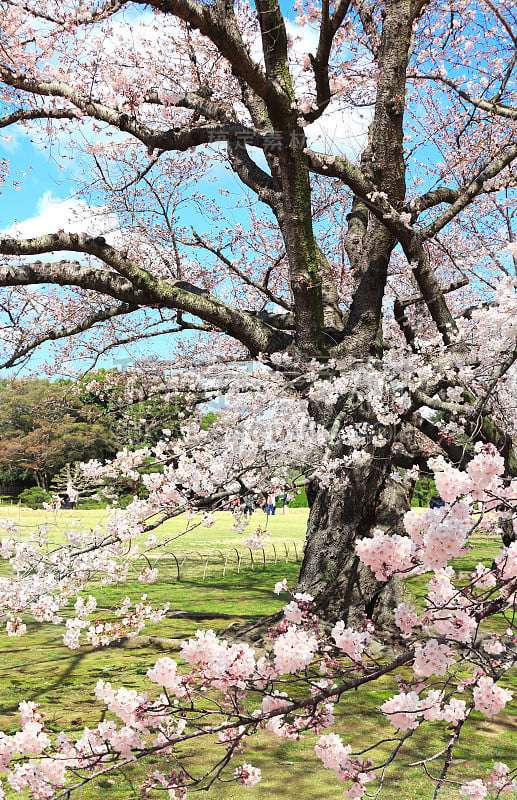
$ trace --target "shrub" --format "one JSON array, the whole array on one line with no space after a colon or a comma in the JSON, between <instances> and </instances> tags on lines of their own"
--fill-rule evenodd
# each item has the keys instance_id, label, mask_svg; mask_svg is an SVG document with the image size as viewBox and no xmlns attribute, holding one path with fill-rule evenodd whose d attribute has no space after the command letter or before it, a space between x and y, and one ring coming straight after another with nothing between
<instances>
[{"instance_id":1,"label":"shrub","mask_svg":"<svg viewBox=\"0 0 517 800\"><path fill-rule=\"evenodd\" d=\"M411 506L428 507L432 497L438 494L434 480L429 477L420 477L416 483L411 501Z\"/></svg>"},{"instance_id":2,"label":"shrub","mask_svg":"<svg viewBox=\"0 0 517 800\"><path fill-rule=\"evenodd\" d=\"M308 502L305 489L304 487L300 487L299 491L291 501L290 500L289 507L292 508L304 508L308 507Z\"/></svg>"},{"instance_id":3,"label":"shrub","mask_svg":"<svg viewBox=\"0 0 517 800\"><path fill-rule=\"evenodd\" d=\"M101 510L106 508L107 504L107 500L96 500L90 497L90 498L79 499L78 506L82 510Z\"/></svg>"},{"instance_id":4,"label":"shrub","mask_svg":"<svg viewBox=\"0 0 517 800\"><path fill-rule=\"evenodd\" d=\"M19 496L19 501L22 505L27 506L34 510L42 507L43 502L50 502L51 498L50 494L39 487L31 487L24 490Z\"/></svg>"}]
</instances>

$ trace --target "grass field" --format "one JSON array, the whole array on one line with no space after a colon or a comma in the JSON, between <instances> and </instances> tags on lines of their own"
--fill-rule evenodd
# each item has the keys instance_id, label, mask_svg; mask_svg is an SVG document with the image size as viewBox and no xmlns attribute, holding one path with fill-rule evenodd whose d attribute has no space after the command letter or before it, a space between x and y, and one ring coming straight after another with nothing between
<instances>
[{"instance_id":1,"label":"grass field","mask_svg":"<svg viewBox=\"0 0 517 800\"><path fill-rule=\"evenodd\" d=\"M216 512L216 523L210 528L206 528L199 524L188 524L182 516L169 520L155 531L160 541L176 536L186 530L188 532L177 540L177 546L179 550L220 548L237 546L241 547L246 535L238 534L231 529L234 520L230 512ZM39 510L32 510L22 506L0 505L0 516L15 521L21 530L30 533L35 526L45 524L55 531L56 541L60 539L63 530L77 523L80 528L89 528L101 523L107 518L108 512L104 510L61 510L55 514ZM247 532L259 526L271 531L275 541L293 540L303 545L308 509L289 509L288 514L277 513L273 516L267 517L261 510L257 510L252 516Z\"/></svg>"},{"instance_id":2,"label":"grass field","mask_svg":"<svg viewBox=\"0 0 517 800\"><path fill-rule=\"evenodd\" d=\"M166 652L149 646L133 649L84 647L72 652L63 647L61 626L30 624L28 635L14 640L0 632L0 729L10 734L18 728L17 705L23 699L41 702L49 729L82 730L83 726L94 727L104 714L92 691L98 678L111 681L113 685L159 693L144 677L148 668L160 655L169 654L176 659L181 641L203 626L223 631L229 620L212 620L204 622L170 619L148 627L145 633L170 639ZM235 616L235 621L257 617L278 611L286 601L272 592L274 584L285 577L292 584L297 574L307 514L307 509L291 509L287 515L278 514L267 522L273 534L265 562L257 557L252 569L248 559L223 561L227 554L242 549L243 536L231 530L233 519L229 513L219 512L213 528L196 527L171 543L168 554L160 559L161 581L144 586L135 580L118 587L90 587L101 606L108 607L126 594L136 601L146 591L152 604L170 603L171 609L202 612L219 611ZM315 737L306 737L299 743L287 742L262 733L241 759L262 768L263 779L253 791L231 783L217 785L212 792L216 800L240 800L244 798L324 800L341 797L343 788L331 772L323 769L313 750ZM466 726L465 736L459 747L456 777L463 779L488 773L494 759L510 764L517 741L512 702L507 713L489 721L476 712ZM383 682L344 697L339 706L335 730L354 745L367 746L394 732L376 708L396 690L393 678L386 678ZM432 787L410 763L442 748L447 734L440 725L430 725L418 732L403 746L400 759L388 772L383 798L432 798ZM53 525L57 542L73 519L88 529L102 521L105 511L60 511L55 519L50 515L12 506L2 506L0 516L13 519L28 533L32 525L44 523ZM129 770L125 775L116 774L82 790L81 800L99 800L108 796L117 800L135 800L140 797L137 787L144 773L142 765ZM488 564L498 543L485 533L478 534L475 547L461 560L461 569L470 570L481 560ZM196 750L185 747L193 771L202 770L218 750L216 743L205 743ZM185 524L178 519L169 521L157 532L160 540L176 536ZM413 580L407 590L418 601L423 595L424 579ZM459 797L458 786L450 785L441 796L451 800ZM156 756L153 768L170 769L173 765ZM265 525L265 515L257 511L250 526ZM186 553L180 572L181 580L177 581L177 567ZM387 744L380 751L380 757L389 753Z\"/></svg>"}]
</instances>

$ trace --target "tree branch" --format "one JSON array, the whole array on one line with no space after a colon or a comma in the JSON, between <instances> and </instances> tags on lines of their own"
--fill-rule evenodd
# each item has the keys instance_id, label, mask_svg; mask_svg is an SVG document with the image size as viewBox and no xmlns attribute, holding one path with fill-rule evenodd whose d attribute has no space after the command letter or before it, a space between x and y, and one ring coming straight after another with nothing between
<instances>
[{"instance_id":1,"label":"tree branch","mask_svg":"<svg viewBox=\"0 0 517 800\"><path fill-rule=\"evenodd\" d=\"M277 296L266 287L252 280L229 259L225 256L221 249L213 246L205 240L192 228L193 234L198 245L214 255L245 283L263 294L272 302L284 308L288 311L292 311L290 305L284 300Z\"/></svg>"},{"instance_id":2,"label":"tree branch","mask_svg":"<svg viewBox=\"0 0 517 800\"><path fill-rule=\"evenodd\" d=\"M4 128L21 121L41 119L57 119L78 120L77 113L71 109L18 109L17 111L0 118L0 128Z\"/></svg>"},{"instance_id":3,"label":"tree branch","mask_svg":"<svg viewBox=\"0 0 517 800\"><path fill-rule=\"evenodd\" d=\"M408 344L413 348L415 336L415 332L410 323L405 313L406 309L411 305L424 301L423 295L418 294L403 298L396 298L394 302L394 317L402 331ZM446 286L439 289L442 295L450 292L469 284L469 279L463 278L455 282L452 282Z\"/></svg>"},{"instance_id":4,"label":"tree branch","mask_svg":"<svg viewBox=\"0 0 517 800\"><path fill-rule=\"evenodd\" d=\"M427 226L420 231L421 235L423 239L431 239L477 197L483 191L485 183L498 175L517 158L517 142L507 148L500 156L496 158L475 178L462 188L457 198L444 213Z\"/></svg>"},{"instance_id":5,"label":"tree branch","mask_svg":"<svg viewBox=\"0 0 517 800\"><path fill-rule=\"evenodd\" d=\"M416 413L412 413L408 418L408 422L432 441L436 443L445 453L451 462L458 467L463 467L468 459L466 457L466 449L447 439L436 425L429 420Z\"/></svg>"},{"instance_id":6,"label":"tree branch","mask_svg":"<svg viewBox=\"0 0 517 800\"><path fill-rule=\"evenodd\" d=\"M290 100L279 85L267 77L261 66L252 60L235 21L233 13L229 13L229 8L220 4L214 7L192 0L142 0L135 0L136 4L150 6L166 14L171 14L187 23L194 29L198 30L215 44L218 50L231 65L236 75L243 79L264 101L268 107L288 108Z\"/></svg>"},{"instance_id":7,"label":"tree branch","mask_svg":"<svg viewBox=\"0 0 517 800\"><path fill-rule=\"evenodd\" d=\"M517 109L504 105L497 101L497 97L493 100L487 100L477 97L473 97L459 87L451 80L442 76L438 73L432 73L428 74L421 74L414 76L420 80L430 80L442 83L452 90L463 100L476 108L494 115L513 120L517 120ZM515 55L513 61L515 63Z\"/></svg>"},{"instance_id":8,"label":"tree branch","mask_svg":"<svg viewBox=\"0 0 517 800\"><path fill-rule=\"evenodd\" d=\"M127 298L128 282L136 291L131 299L133 303L139 298L147 305L159 304L191 313L242 342L252 354L274 352L287 346L291 341L291 337L270 327L262 321L222 301L196 286L179 280L167 281L155 277L143 269L121 252L107 244L103 237L92 237L85 234L71 234L60 232L26 240L7 238L0 239L0 253L8 255L33 255L56 251L82 252L96 257L114 269L119 275L66 263L63 269L54 264L20 267L5 267L0 270L0 285L25 285L33 283L48 283L71 284L104 292L119 297L122 288ZM128 281L120 283L119 274Z\"/></svg>"},{"instance_id":9,"label":"tree branch","mask_svg":"<svg viewBox=\"0 0 517 800\"><path fill-rule=\"evenodd\" d=\"M450 344L452 335L458 328L445 300L443 292L439 284L427 253L419 236L415 235L407 241L401 243L424 301L442 337L445 344Z\"/></svg>"},{"instance_id":10,"label":"tree branch","mask_svg":"<svg viewBox=\"0 0 517 800\"><path fill-rule=\"evenodd\" d=\"M443 203L453 204L461 193L461 189L454 189L451 187L440 187L430 191L410 202L410 208L419 214L423 211L427 210Z\"/></svg>"},{"instance_id":11,"label":"tree branch","mask_svg":"<svg viewBox=\"0 0 517 800\"><path fill-rule=\"evenodd\" d=\"M100 21L109 17L128 4L129 0L107 0L104 6L96 11L75 20L76 24L81 25L91 24L95 22ZM32 16L36 18L42 19L55 24L63 25L65 21L42 11L35 9L26 3L21 4L12 0L5 0L6 4L19 8L20 6Z\"/></svg>"},{"instance_id":12,"label":"tree branch","mask_svg":"<svg viewBox=\"0 0 517 800\"><path fill-rule=\"evenodd\" d=\"M232 141L250 144L268 152L277 152L279 145L278 136L264 134L236 122L209 123L204 125L188 126L177 131L172 129L162 131L153 129L126 113L95 100L77 91L64 81L42 81L13 70L0 64L0 78L8 85L30 94L48 97L60 97L67 100L90 117L111 125L139 140L150 150L181 151L203 144L221 141ZM70 111L70 119L77 115Z\"/></svg>"},{"instance_id":13,"label":"tree branch","mask_svg":"<svg viewBox=\"0 0 517 800\"><path fill-rule=\"evenodd\" d=\"M290 85L290 79L286 70L288 63L288 42L284 18L277 0L254 0L260 27L262 46L267 77L285 89L286 76Z\"/></svg>"},{"instance_id":14,"label":"tree branch","mask_svg":"<svg viewBox=\"0 0 517 800\"><path fill-rule=\"evenodd\" d=\"M6 266L0 267L0 286L24 286L42 284L54 284L62 286L75 286L113 297L131 305L142 305L149 304L151 298L135 288L131 282L113 272L83 265L77 262L64 260L59 262L44 263L37 261L30 264ZM0 239L0 252L5 253L6 249L3 245L4 240Z\"/></svg>"},{"instance_id":15,"label":"tree branch","mask_svg":"<svg viewBox=\"0 0 517 800\"><path fill-rule=\"evenodd\" d=\"M313 122L321 116L331 101L331 97L328 68L330 55L334 38L346 15L351 5L351 0L339 0L330 18L329 17L329 0L323 0L322 7L322 19L317 50L315 56L310 55L311 64L314 74L317 94L316 99L317 108L304 115L307 122Z\"/></svg>"},{"instance_id":16,"label":"tree branch","mask_svg":"<svg viewBox=\"0 0 517 800\"><path fill-rule=\"evenodd\" d=\"M376 57L379 45L379 36L376 24L374 20L373 11L373 5L368 2L368 0L357 0L354 5L359 15L363 29L368 41L372 54Z\"/></svg>"},{"instance_id":17,"label":"tree branch","mask_svg":"<svg viewBox=\"0 0 517 800\"><path fill-rule=\"evenodd\" d=\"M104 322L115 317L130 314L138 309L137 305L130 306L127 302L98 312L92 313L79 322L73 325L67 326L58 330L52 330L34 337L29 343L18 348L9 359L0 365L0 368L8 368L14 366L20 359L29 354L44 342L53 341L73 336L79 333L84 332L90 329L96 324L100 322Z\"/></svg>"},{"instance_id":18,"label":"tree branch","mask_svg":"<svg viewBox=\"0 0 517 800\"><path fill-rule=\"evenodd\" d=\"M228 154L231 166L234 171L245 185L253 191L257 195L258 199L270 206L277 217L282 214L281 198L274 180L252 160L244 144L235 142L228 142Z\"/></svg>"}]
</instances>

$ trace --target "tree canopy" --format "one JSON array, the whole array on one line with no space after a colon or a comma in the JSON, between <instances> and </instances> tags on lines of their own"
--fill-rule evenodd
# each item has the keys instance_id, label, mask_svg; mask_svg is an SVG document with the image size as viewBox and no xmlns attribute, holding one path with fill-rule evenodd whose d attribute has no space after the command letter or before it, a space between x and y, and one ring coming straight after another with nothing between
<instances>
[{"instance_id":1,"label":"tree canopy","mask_svg":"<svg viewBox=\"0 0 517 800\"><path fill-rule=\"evenodd\" d=\"M434 796L444 787L456 741L471 710L497 714L511 696L496 683L514 663L516 456L514 451L517 347L516 128L517 15L513 0L296 0L294 12L271 0L249 3L226 0L2 0L1 128L27 133L55 153L65 146L77 161L77 219L34 236L14 223L0 235L3 366L24 365L36 347L61 344L58 358L98 359L115 347L166 336L172 363L168 389L210 398L224 393L229 403L208 432L188 419L179 442L169 435L151 447L85 467L91 476L140 476L139 467L151 457L162 470L142 477L149 495L108 520L104 536L69 536L63 550L36 552L8 540L3 552L19 572L6 586L4 605L10 636L24 632L19 607L41 619L69 603L70 579L83 588L87 576L107 571L109 581L123 580L133 539L168 519L229 496L290 480L295 465L306 482L310 510L303 564L270 657L256 661L246 645L218 644L213 634L201 634L181 651L194 672L178 678L175 661L160 662L149 676L172 692L155 703L102 683L96 693L127 725L123 733L110 723L74 743L60 735L49 762L14 767L9 780L23 789L31 777L42 797L64 787L64 762L89 774L108 761L174 749L176 741L202 736L189 692L220 689L230 698L226 721L208 728L226 743L224 766L259 724L286 737L332 724L327 701L411 663L412 673L382 710L406 733L429 721L453 724ZM459 556L488 513L506 545L490 565L479 564L466 585L448 561ZM347 796L362 796L371 766L330 734L317 744L323 763L352 785ZM418 471L432 474L446 505L419 516L408 509L408 490ZM401 575L414 570L430 573L424 617L401 599ZM478 799L516 786L507 766L498 764L491 777L462 785L461 794ZM372 629L406 636L401 654L385 665L366 649ZM24 707L24 730L5 745L22 759L40 745L26 744L32 724L43 736L40 716ZM157 772L145 786L180 797L200 783ZM79 598L65 640L76 647L96 602ZM509 633L484 647L478 634L484 622L504 611ZM283 672L301 677L305 698L279 698ZM258 776L246 763L232 775L250 787ZM4 183L20 183L5 159L1 166ZM156 612L144 603L127 628ZM97 643L110 641L110 627L90 634ZM145 373L153 381L164 368L151 360ZM315 621L315 614L332 626L331 641ZM437 690L423 680L434 673L444 678ZM262 698L260 708L248 705L247 690ZM468 688L470 705L454 695ZM149 566L141 580L157 577ZM214 179L220 198L207 188Z\"/></svg>"},{"instance_id":2,"label":"tree canopy","mask_svg":"<svg viewBox=\"0 0 517 800\"><path fill-rule=\"evenodd\" d=\"M461 312L488 299L496 281L514 272L513 188L515 145L513 8L503 3L495 9L475 1L442 8L425 2L399 2L371 8L346 2L298 11L297 26L274 4L250 8L229 3L119 3L5 5L2 127L23 126L50 142L66 137L78 147L80 131L94 176L86 179L85 192L118 231L106 236L55 230L31 239L17 238L14 227L0 242L5 259L0 281L11 288L4 338L7 364L18 363L37 343L74 336L104 323L108 345L125 338L176 330L222 331L254 356L292 350L304 357L365 358L382 355L381 318L386 346L412 352L416 340L438 337L448 345L471 336L472 326ZM239 203L250 214L246 224L225 226L222 204L212 205L195 187L214 161L223 162L250 192ZM355 159L343 141L320 153L312 130L334 114L343 126L358 107L370 125L359 134ZM186 227L179 207L204 203L217 224L208 237ZM44 285L45 311L34 333L34 298L40 295ZM65 261L34 261L48 253L69 253ZM397 301L394 315L388 312L384 297ZM89 256L88 263L69 258L73 253Z\"/></svg>"},{"instance_id":3,"label":"tree canopy","mask_svg":"<svg viewBox=\"0 0 517 800\"><path fill-rule=\"evenodd\" d=\"M91 425L86 419L86 407L73 396L69 383L37 379L24 381L4 380L0 386L0 464L5 470L19 471L29 470L40 487L48 489L51 477L68 462L88 460L95 457L108 458L116 452L115 438L107 426L97 422Z\"/></svg>"}]
</instances>

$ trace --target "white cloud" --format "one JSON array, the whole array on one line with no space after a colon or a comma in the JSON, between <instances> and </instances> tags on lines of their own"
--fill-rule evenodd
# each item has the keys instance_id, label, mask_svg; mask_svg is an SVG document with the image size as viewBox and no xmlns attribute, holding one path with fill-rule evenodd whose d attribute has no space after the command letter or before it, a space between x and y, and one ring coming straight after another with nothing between
<instances>
[{"instance_id":1,"label":"white cloud","mask_svg":"<svg viewBox=\"0 0 517 800\"><path fill-rule=\"evenodd\" d=\"M339 97L334 97L320 119L308 126L305 131L310 147L333 155L343 154L354 159L364 148L367 142L368 128L373 111L367 108L359 109L345 105ZM286 20L286 28L292 42L290 50L291 69L297 90L314 94L315 88L311 71L307 72L303 70L304 60L309 53L315 54L318 46L318 32L307 25L301 26L290 20ZM350 57L346 51L339 55L345 61Z\"/></svg>"},{"instance_id":2,"label":"white cloud","mask_svg":"<svg viewBox=\"0 0 517 800\"><path fill-rule=\"evenodd\" d=\"M359 155L367 144L368 127L371 120L371 113L367 110L361 112L353 108L341 108L338 103L332 102L320 119L308 126L305 130L309 145L312 149L334 155L345 155L353 159Z\"/></svg>"},{"instance_id":3,"label":"white cloud","mask_svg":"<svg viewBox=\"0 0 517 800\"><path fill-rule=\"evenodd\" d=\"M93 207L88 205L85 201L78 198L71 198L61 199L53 196L51 191L47 191L39 198L36 215L16 223L1 233L18 238L31 238L55 232L61 229L71 233L87 233L93 235L104 235L108 241L114 242L120 229L120 224L116 215L108 212L105 206Z\"/></svg>"}]
</instances>

